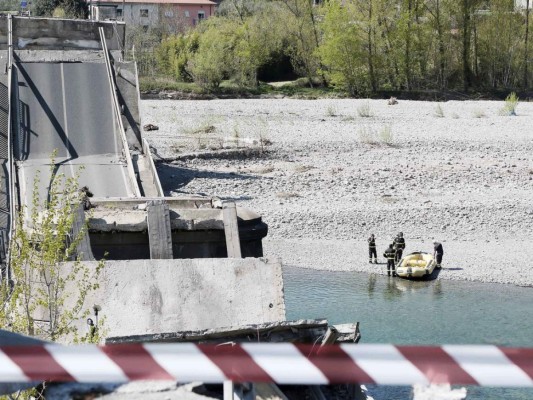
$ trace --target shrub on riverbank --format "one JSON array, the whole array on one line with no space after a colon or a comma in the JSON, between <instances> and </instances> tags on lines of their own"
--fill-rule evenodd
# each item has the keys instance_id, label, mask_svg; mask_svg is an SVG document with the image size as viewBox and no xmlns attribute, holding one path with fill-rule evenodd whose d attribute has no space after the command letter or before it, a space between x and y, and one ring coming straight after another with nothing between
<instances>
[{"instance_id":1,"label":"shrub on riverbank","mask_svg":"<svg viewBox=\"0 0 533 400\"><path fill-rule=\"evenodd\" d=\"M193 31L185 31L185 27L169 31L160 27L150 28L148 32L137 32L134 40L127 40L127 48L134 44L140 73L154 77L161 74L181 81L193 81L211 92L218 92L221 82L231 79L239 88L239 93L255 91L262 80L293 79L296 75L304 78L310 88L332 85L352 97L374 96L380 92L463 91L473 98L472 92L490 93L497 89L506 91L506 95L512 90L529 87L533 77L533 70L527 68L529 53L527 20L524 13L509 7L508 0L496 0L482 7L477 1L463 7L452 7L449 2L430 4L425 7L411 7L410 3L391 8L386 1L332 0L314 8L308 0L280 0L259 2L222 3L218 14L201 23ZM291 96L297 89L283 88Z\"/></svg>"}]
</instances>

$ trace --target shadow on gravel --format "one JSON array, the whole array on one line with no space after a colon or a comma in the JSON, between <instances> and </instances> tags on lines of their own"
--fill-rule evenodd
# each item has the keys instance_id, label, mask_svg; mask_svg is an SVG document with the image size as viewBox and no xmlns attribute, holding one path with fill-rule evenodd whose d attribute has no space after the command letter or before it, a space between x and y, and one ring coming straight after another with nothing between
<instances>
[{"instance_id":1,"label":"shadow on gravel","mask_svg":"<svg viewBox=\"0 0 533 400\"><path fill-rule=\"evenodd\" d=\"M433 272L428 276L425 277L424 280L433 280L437 278L441 272L442 270L442 268L435 268Z\"/></svg>"},{"instance_id":2,"label":"shadow on gravel","mask_svg":"<svg viewBox=\"0 0 533 400\"><path fill-rule=\"evenodd\" d=\"M237 196L235 197L221 197L220 196L221 200L235 201L235 202L248 200L252 200L255 198L251 196Z\"/></svg>"},{"instance_id":3,"label":"shadow on gravel","mask_svg":"<svg viewBox=\"0 0 533 400\"><path fill-rule=\"evenodd\" d=\"M158 163L156 167L164 192L167 193L171 191L178 191L195 179L209 179L232 180L251 180L262 179L258 177L244 174L203 171L192 169L184 168L162 163Z\"/></svg>"}]
</instances>

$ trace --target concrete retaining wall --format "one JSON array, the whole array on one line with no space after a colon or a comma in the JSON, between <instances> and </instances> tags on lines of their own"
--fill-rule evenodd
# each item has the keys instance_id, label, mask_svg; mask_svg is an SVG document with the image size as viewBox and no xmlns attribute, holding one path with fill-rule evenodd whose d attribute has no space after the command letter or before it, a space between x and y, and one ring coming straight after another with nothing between
<instances>
[{"instance_id":1,"label":"concrete retaining wall","mask_svg":"<svg viewBox=\"0 0 533 400\"><path fill-rule=\"evenodd\" d=\"M108 261L101 276L99 289L86 300L87 307L91 309L94 304L101 306L98 319L105 318L104 327L106 336L122 336L228 327L285 320L285 311L281 265L279 261L273 261L262 258L248 258L244 259L207 259ZM79 322L79 330L84 333L87 329L85 320Z\"/></svg>"}]
</instances>

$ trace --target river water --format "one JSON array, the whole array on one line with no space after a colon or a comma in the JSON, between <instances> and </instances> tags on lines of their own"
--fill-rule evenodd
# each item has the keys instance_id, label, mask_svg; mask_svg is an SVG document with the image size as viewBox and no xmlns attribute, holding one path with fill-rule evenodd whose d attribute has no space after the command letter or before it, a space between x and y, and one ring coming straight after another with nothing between
<instances>
[{"instance_id":1,"label":"river water","mask_svg":"<svg viewBox=\"0 0 533 400\"><path fill-rule=\"evenodd\" d=\"M327 318L330 324L359 322L362 338L360 343L389 343L401 345L483 344L519 347L533 347L533 289L508 285L453 281L437 279L429 281L412 281L366 273L320 271L290 267L283 267L287 320L307 318L312 319ZM533 399L533 389L491 388L467 386L467 400ZM412 399L411 387L371 386L368 393L377 400Z\"/></svg>"}]
</instances>

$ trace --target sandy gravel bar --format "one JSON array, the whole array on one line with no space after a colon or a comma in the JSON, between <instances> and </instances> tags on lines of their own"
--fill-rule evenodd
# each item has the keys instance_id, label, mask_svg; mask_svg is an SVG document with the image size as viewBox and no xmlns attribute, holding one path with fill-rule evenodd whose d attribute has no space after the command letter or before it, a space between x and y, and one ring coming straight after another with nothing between
<instances>
[{"instance_id":1,"label":"sandy gravel bar","mask_svg":"<svg viewBox=\"0 0 533 400\"><path fill-rule=\"evenodd\" d=\"M161 129L144 134L159 156L173 161L159 164L159 173L169 196L198 193L230 199L261 214L269 227L269 234L264 241L265 257L280 257L285 264L308 268L386 273L384 265L368 265L366 238L370 233L376 234L379 256L397 232L402 231L406 237L407 251L432 249L431 239L442 241L445 250L444 263L439 279L471 280L533 286L533 103L519 103L516 116L500 115L504 101L453 101L440 103L399 100L399 104L391 106L384 100L338 100L249 99L200 101L146 100L141 101L142 122L156 124ZM263 155L244 157L182 158L193 151L216 153L236 142L247 144L253 141L270 142Z\"/></svg>"}]
</instances>

